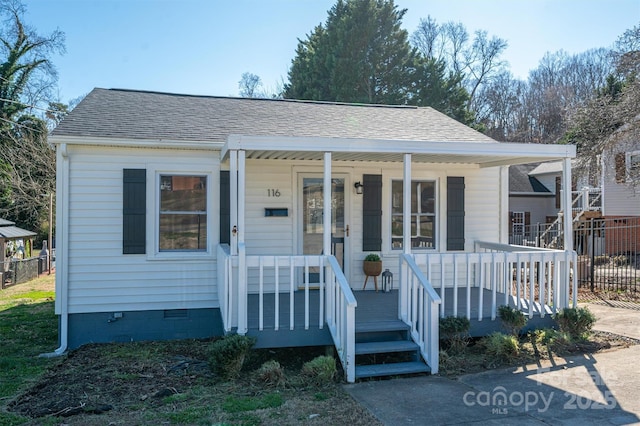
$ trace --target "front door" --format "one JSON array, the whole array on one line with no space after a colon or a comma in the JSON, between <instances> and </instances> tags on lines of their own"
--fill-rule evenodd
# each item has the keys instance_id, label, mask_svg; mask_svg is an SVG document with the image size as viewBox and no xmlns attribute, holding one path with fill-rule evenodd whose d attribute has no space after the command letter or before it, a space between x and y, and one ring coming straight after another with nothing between
<instances>
[{"instance_id":1,"label":"front door","mask_svg":"<svg viewBox=\"0 0 640 426\"><path fill-rule=\"evenodd\" d=\"M303 254L323 254L323 234L325 222L323 216L323 175L300 174L299 179L299 186L301 193L298 211L300 220L301 250ZM345 222L347 201L345 197L345 188L346 176L333 175L331 180L332 184L331 193L332 198L331 219L331 254L335 256L348 279L346 267L348 263L348 226ZM310 282L315 283L319 282L319 273L318 268L310 268Z\"/></svg>"}]
</instances>

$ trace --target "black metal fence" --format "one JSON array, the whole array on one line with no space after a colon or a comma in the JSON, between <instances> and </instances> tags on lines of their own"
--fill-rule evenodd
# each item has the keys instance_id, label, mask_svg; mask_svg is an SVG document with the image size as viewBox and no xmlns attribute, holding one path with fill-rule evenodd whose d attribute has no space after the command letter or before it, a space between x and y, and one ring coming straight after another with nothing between
<instances>
[{"instance_id":1,"label":"black metal fence","mask_svg":"<svg viewBox=\"0 0 640 426\"><path fill-rule=\"evenodd\" d=\"M578 283L580 287L587 287L592 290L625 291L640 291L640 217L623 218L593 219L577 223L574 227L574 246L578 255Z\"/></svg>"},{"instance_id":2,"label":"black metal fence","mask_svg":"<svg viewBox=\"0 0 640 426\"><path fill-rule=\"evenodd\" d=\"M578 255L578 263L575 268L579 286L593 290L622 291L640 291L640 217L593 219L577 221L573 226L574 249ZM564 245L562 227L562 222L554 224L534 224L523 227L521 234L510 235L510 244L557 249L562 249Z\"/></svg>"},{"instance_id":3,"label":"black metal fence","mask_svg":"<svg viewBox=\"0 0 640 426\"><path fill-rule=\"evenodd\" d=\"M13 260L5 262L0 262L0 288L4 289L5 287L29 281L36 278L43 272L47 271L47 259L36 257L22 260Z\"/></svg>"}]
</instances>

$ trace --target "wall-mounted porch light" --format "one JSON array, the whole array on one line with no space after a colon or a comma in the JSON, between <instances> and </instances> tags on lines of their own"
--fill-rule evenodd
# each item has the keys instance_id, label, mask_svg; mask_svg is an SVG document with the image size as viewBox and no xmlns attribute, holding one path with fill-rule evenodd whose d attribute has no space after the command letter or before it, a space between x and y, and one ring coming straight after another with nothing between
<instances>
[{"instance_id":1,"label":"wall-mounted porch light","mask_svg":"<svg viewBox=\"0 0 640 426\"><path fill-rule=\"evenodd\" d=\"M364 185L359 181L354 184L356 194L361 194L363 193L363 189Z\"/></svg>"}]
</instances>

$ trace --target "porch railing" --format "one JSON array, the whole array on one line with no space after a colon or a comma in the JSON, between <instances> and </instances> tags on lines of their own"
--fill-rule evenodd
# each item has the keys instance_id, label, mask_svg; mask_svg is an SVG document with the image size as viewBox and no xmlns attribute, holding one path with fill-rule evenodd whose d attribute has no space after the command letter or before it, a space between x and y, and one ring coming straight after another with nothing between
<instances>
[{"instance_id":1,"label":"porch railing","mask_svg":"<svg viewBox=\"0 0 640 426\"><path fill-rule=\"evenodd\" d=\"M439 323L438 306L441 302L441 298L437 294L430 283L414 260L414 254L401 254L400 259L400 269L403 275L400 281L399 294L399 311L401 319L409 324L412 339L419 345L421 354L431 369L431 374L437 374L439 370Z\"/></svg>"},{"instance_id":2,"label":"porch railing","mask_svg":"<svg viewBox=\"0 0 640 426\"><path fill-rule=\"evenodd\" d=\"M571 207L572 213L572 223L574 226L582 217L587 212L601 211L602 201L602 193L600 188L592 188L586 187L581 190L572 192L572 203ZM542 232L538 232L535 239L529 241L535 245L554 248L562 248L563 230L562 221L563 223L563 214L561 211L552 223L544 225ZM540 225L538 225L538 231L540 231Z\"/></svg>"},{"instance_id":3,"label":"porch railing","mask_svg":"<svg viewBox=\"0 0 640 426\"><path fill-rule=\"evenodd\" d=\"M491 256L498 259L497 263L493 262L495 271L502 264L506 273L501 276L508 290L505 295L505 302L509 300L509 295L516 299L516 308L528 310L529 317L533 317L535 305L540 309L539 313L543 318L547 307L551 309L552 313L556 313L563 309L577 304L577 293L576 280L572 275L577 264L577 256L575 251L558 250L534 247L528 247L488 242L476 241L474 250L483 256ZM495 282L491 288L495 293L495 287L501 287L499 272L492 272ZM492 313L496 309L492 305ZM499 261L502 255L502 262Z\"/></svg>"},{"instance_id":4,"label":"porch railing","mask_svg":"<svg viewBox=\"0 0 640 426\"><path fill-rule=\"evenodd\" d=\"M334 342L336 349L341 361L347 377L347 381L351 383L355 381L355 310L358 305L345 276L334 256L327 256L326 278L326 320Z\"/></svg>"},{"instance_id":5,"label":"porch railing","mask_svg":"<svg viewBox=\"0 0 640 426\"><path fill-rule=\"evenodd\" d=\"M484 318L487 310L491 319L496 320L498 305L514 305L519 309L524 310L531 318L536 312L544 317L549 307L555 311L569 306L570 284L568 272L572 262L576 262L576 253L563 251L485 242L475 242L475 253L445 253L413 254L414 261L424 272L426 280L441 293L440 316L464 316L472 320L472 310L476 313L475 317L480 321ZM575 279L573 282L574 305L576 302Z\"/></svg>"},{"instance_id":6,"label":"porch railing","mask_svg":"<svg viewBox=\"0 0 640 426\"><path fill-rule=\"evenodd\" d=\"M572 191L572 209L575 214L581 214L587 211L600 211L602 198L600 188L592 188L586 187L579 191Z\"/></svg>"},{"instance_id":7,"label":"porch railing","mask_svg":"<svg viewBox=\"0 0 640 426\"><path fill-rule=\"evenodd\" d=\"M300 328L309 329L312 310L310 292L311 287L317 286L319 295L317 303L318 326L321 330L326 322L349 382L355 381L355 310L357 303L348 283L335 257L322 255L306 256L298 255L284 256L262 255L244 255L244 246L238 244L239 256L231 256L228 246L221 245L218 249L218 288L221 313L226 333L235 328L239 334L245 334L248 330L248 293L258 296L257 326L260 331L267 327L275 330ZM295 291L301 289L304 293L303 323L296 324L296 314ZM273 323L266 323L265 306L265 294L274 294L273 306L268 307L272 312ZM279 296L283 294L288 295L288 306L283 306ZM319 283L311 283L310 276L315 273L319 276ZM281 320L281 312L289 311L288 319Z\"/></svg>"}]
</instances>

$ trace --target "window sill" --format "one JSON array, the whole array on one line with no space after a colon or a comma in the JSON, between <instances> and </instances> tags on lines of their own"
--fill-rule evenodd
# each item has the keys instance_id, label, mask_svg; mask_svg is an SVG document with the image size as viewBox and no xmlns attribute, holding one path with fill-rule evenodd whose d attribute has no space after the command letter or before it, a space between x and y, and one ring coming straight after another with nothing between
<instances>
[{"instance_id":1,"label":"window sill","mask_svg":"<svg viewBox=\"0 0 640 426\"><path fill-rule=\"evenodd\" d=\"M212 252L206 251L203 252L197 251L190 252L187 251L183 252L157 252L151 255L147 255L147 261L195 261L210 260L215 258Z\"/></svg>"}]
</instances>

